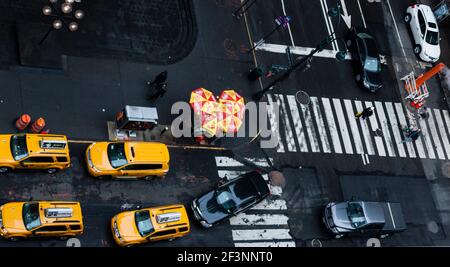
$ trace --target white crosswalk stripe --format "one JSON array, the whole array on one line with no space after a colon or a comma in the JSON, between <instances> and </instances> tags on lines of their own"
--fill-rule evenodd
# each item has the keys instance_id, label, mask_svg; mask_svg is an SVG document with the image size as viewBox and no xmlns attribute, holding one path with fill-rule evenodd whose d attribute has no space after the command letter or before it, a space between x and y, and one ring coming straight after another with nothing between
<instances>
[{"instance_id":1,"label":"white crosswalk stripe","mask_svg":"<svg viewBox=\"0 0 450 267\"><path fill-rule=\"evenodd\" d=\"M284 100L284 96L279 94L276 94L275 96L277 100L277 104L281 107L280 112L280 116L283 120L285 132L286 140L288 151L292 152L296 152L296 146L295 141L292 130Z\"/></svg>"},{"instance_id":2,"label":"white crosswalk stripe","mask_svg":"<svg viewBox=\"0 0 450 267\"><path fill-rule=\"evenodd\" d=\"M279 145L278 150L291 142L289 151L334 153L341 154L361 154L364 165L371 164L367 155L376 155L382 157L390 157L450 160L450 119L448 110L430 109L428 119L414 119L411 113L403 107L402 103L397 103L376 101L375 102L333 98L320 98L312 96L310 105L301 105L296 102L295 96L287 94L286 98L289 108L284 108L285 124L280 131L285 131L288 139L292 136L297 140L294 146L292 140L280 139L283 144ZM422 131L421 137L414 142L403 142L405 138L404 128L412 125L418 125ZM355 113L368 107L375 107L374 115L365 120L355 118ZM281 107L284 102L277 97ZM292 123L286 112L290 112ZM278 124L271 124L273 128Z\"/></svg>"},{"instance_id":3,"label":"white crosswalk stripe","mask_svg":"<svg viewBox=\"0 0 450 267\"><path fill-rule=\"evenodd\" d=\"M288 218L287 214L283 214L287 209L286 201L281 198L283 189L281 187L268 184L272 195L262 201L248 210L230 218L229 222L232 227L232 237L236 247L295 247L295 243L289 232ZM232 158L219 156L215 158L218 169L218 176L222 178L232 179L251 170L244 164ZM266 159L246 159L253 161L251 163L269 166ZM263 175L264 179L269 183L268 179L268 175Z\"/></svg>"},{"instance_id":4,"label":"white crosswalk stripe","mask_svg":"<svg viewBox=\"0 0 450 267\"><path fill-rule=\"evenodd\" d=\"M268 115L272 131L272 135L273 135L278 139L277 152L285 152L284 146L279 132L278 131L280 125L279 124L279 118L275 115L274 108L274 103L270 94L267 95L268 103Z\"/></svg>"}]
</instances>

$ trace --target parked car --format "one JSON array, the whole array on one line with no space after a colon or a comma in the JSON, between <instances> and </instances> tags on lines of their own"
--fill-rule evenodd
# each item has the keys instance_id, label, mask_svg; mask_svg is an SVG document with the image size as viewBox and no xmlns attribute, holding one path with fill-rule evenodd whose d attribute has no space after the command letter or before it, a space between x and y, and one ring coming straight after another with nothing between
<instances>
[{"instance_id":1,"label":"parked car","mask_svg":"<svg viewBox=\"0 0 450 267\"><path fill-rule=\"evenodd\" d=\"M407 230L400 203L385 202L351 201L347 201L345 202L335 203L333 202L326 205L323 216L323 221L328 231L337 238L340 238L347 235L364 236L376 236L382 238L384 238L391 234Z\"/></svg>"},{"instance_id":2,"label":"parked car","mask_svg":"<svg viewBox=\"0 0 450 267\"><path fill-rule=\"evenodd\" d=\"M352 55L353 62L355 67L355 78L359 85L371 92L375 92L382 87L381 70L381 64L378 47L375 39L371 33L367 29L359 27L352 27L349 31L348 37L346 43L348 48Z\"/></svg>"},{"instance_id":3,"label":"parked car","mask_svg":"<svg viewBox=\"0 0 450 267\"><path fill-rule=\"evenodd\" d=\"M257 172L251 172L242 175L223 184L212 190L200 197L193 200L191 207L195 217L203 227L208 228L220 222L229 217L234 216L241 212L250 208L271 194L267 183L262 176L262 175Z\"/></svg>"},{"instance_id":4,"label":"parked car","mask_svg":"<svg viewBox=\"0 0 450 267\"><path fill-rule=\"evenodd\" d=\"M413 4L407 8L404 20L410 27L412 33L414 44L414 53L420 57L423 61L430 62L436 62L440 56L440 48L439 41L440 43L439 31L436 19L432 10L431 7L423 4Z\"/></svg>"}]
</instances>

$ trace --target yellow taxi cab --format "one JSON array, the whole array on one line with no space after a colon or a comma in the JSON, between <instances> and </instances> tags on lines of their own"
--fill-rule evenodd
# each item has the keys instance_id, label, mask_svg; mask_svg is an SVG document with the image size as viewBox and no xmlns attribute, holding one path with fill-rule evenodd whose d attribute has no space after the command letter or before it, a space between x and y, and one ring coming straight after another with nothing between
<instances>
[{"instance_id":1,"label":"yellow taxi cab","mask_svg":"<svg viewBox=\"0 0 450 267\"><path fill-rule=\"evenodd\" d=\"M32 237L59 237L62 239L82 234L84 228L81 207L79 202L48 201L31 201L29 202L11 202L0 206L0 235L8 240L15 241L25 238Z\"/></svg>"},{"instance_id":2,"label":"yellow taxi cab","mask_svg":"<svg viewBox=\"0 0 450 267\"><path fill-rule=\"evenodd\" d=\"M2 134L0 137L0 173L5 173L11 170L18 169L40 169L45 170L49 173L54 173L57 171L70 167L70 158L67 138L63 135L37 134Z\"/></svg>"},{"instance_id":3,"label":"yellow taxi cab","mask_svg":"<svg viewBox=\"0 0 450 267\"><path fill-rule=\"evenodd\" d=\"M91 144L86 151L86 158L88 170L91 175L100 179L109 177L120 178L143 178L148 180L155 176L165 176L169 169L169 164L170 158L168 149L166 145L158 142L137 142L127 141L125 142L99 142Z\"/></svg>"},{"instance_id":4,"label":"yellow taxi cab","mask_svg":"<svg viewBox=\"0 0 450 267\"><path fill-rule=\"evenodd\" d=\"M179 238L188 234L190 230L189 221L185 207L182 205L171 205L169 206L165 206L150 208L145 208L137 210L123 212L118 214L111 219L111 228L114 240L120 246L129 246L151 242L155 241L166 240L170 241L176 238Z\"/></svg>"}]
</instances>

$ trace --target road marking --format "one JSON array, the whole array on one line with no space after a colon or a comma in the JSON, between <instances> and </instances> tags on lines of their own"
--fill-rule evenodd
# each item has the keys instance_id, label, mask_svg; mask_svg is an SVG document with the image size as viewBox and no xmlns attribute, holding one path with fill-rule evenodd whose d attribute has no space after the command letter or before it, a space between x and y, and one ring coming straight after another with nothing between
<instances>
[{"instance_id":1,"label":"road marking","mask_svg":"<svg viewBox=\"0 0 450 267\"><path fill-rule=\"evenodd\" d=\"M396 118L393 104L390 102L385 102L386 112L387 110L388 117L394 137L395 142L399 153L399 156L403 158L407 156L406 153L404 145L402 142L402 138L399 130L400 126L399 126Z\"/></svg>"},{"instance_id":2,"label":"road marking","mask_svg":"<svg viewBox=\"0 0 450 267\"><path fill-rule=\"evenodd\" d=\"M436 128L435 122L433 114L432 109L430 109L429 116L427 120L428 122L432 138L434 142L437 153L439 159L445 160L446 158L444 154L438 132Z\"/></svg>"},{"instance_id":3,"label":"road marking","mask_svg":"<svg viewBox=\"0 0 450 267\"><path fill-rule=\"evenodd\" d=\"M335 32L334 29L333 24L331 20L330 16L328 16L328 11L329 9L326 0L321 0L322 4L323 12L324 13L324 17L329 26L329 35L330 35ZM333 48L335 51L339 51L339 47L336 39L334 39L332 43L333 47Z\"/></svg>"},{"instance_id":4,"label":"road marking","mask_svg":"<svg viewBox=\"0 0 450 267\"><path fill-rule=\"evenodd\" d=\"M249 242L251 243L243 242L238 242L240 243L235 243L235 247L296 247L295 242Z\"/></svg>"},{"instance_id":5,"label":"road marking","mask_svg":"<svg viewBox=\"0 0 450 267\"><path fill-rule=\"evenodd\" d=\"M353 109L351 101L347 99L344 99L344 104L349 122L351 131L353 136L353 140L355 144L355 149L357 154L362 154L364 153L364 149L360 135L357 125L355 117L355 113Z\"/></svg>"},{"instance_id":6,"label":"road marking","mask_svg":"<svg viewBox=\"0 0 450 267\"><path fill-rule=\"evenodd\" d=\"M375 143L378 153L379 156L386 156L386 154L383 142L383 138L379 136L374 136ZM378 123L375 115L374 117L373 115L369 117L369 121L373 132L377 131L379 128ZM373 103L367 101L364 103L366 108L369 107L373 107Z\"/></svg>"},{"instance_id":7,"label":"road marking","mask_svg":"<svg viewBox=\"0 0 450 267\"><path fill-rule=\"evenodd\" d=\"M265 225L287 225L288 223L289 218L287 216L278 214L249 214L241 213L236 216L231 218L230 219L230 224L233 225L244 225L248 226Z\"/></svg>"},{"instance_id":8,"label":"road marking","mask_svg":"<svg viewBox=\"0 0 450 267\"><path fill-rule=\"evenodd\" d=\"M297 151L292 129L291 130L291 125L289 119L287 110L285 104L283 95L279 94L275 94L276 99L278 104L281 108L280 116L281 118L282 116L285 127L284 126L285 131L285 135L287 139L286 141L288 149L288 151L292 152L296 152Z\"/></svg>"},{"instance_id":9,"label":"road marking","mask_svg":"<svg viewBox=\"0 0 450 267\"><path fill-rule=\"evenodd\" d=\"M319 146L317 134L315 130L314 124L312 119L311 112L309 108L309 105L300 105L301 107L301 112L303 116L305 123L306 127L306 131L308 135L311 147L312 152L320 152L320 148Z\"/></svg>"},{"instance_id":10,"label":"road marking","mask_svg":"<svg viewBox=\"0 0 450 267\"><path fill-rule=\"evenodd\" d=\"M246 173L246 171L242 171L226 170L218 170L218 176L221 178L226 178L227 180L231 180L238 177L239 176Z\"/></svg>"},{"instance_id":11,"label":"road marking","mask_svg":"<svg viewBox=\"0 0 450 267\"><path fill-rule=\"evenodd\" d=\"M256 50L260 51L264 51L273 53L286 54L286 48L289 46L277 44L263 43L256 48ZM308 55L316 48L305 47L301 47L297 46L295 47L290 47L290 50L292 54L297 55L301 55L303 56ZM315 57L329 58L336 59L336 51L334 50L325 49L321 51L314 54L314 58ZM350 53L348 53L345 57L346 60L350 60L352 59Z\"/></svg>"},{"instance_id":12,"label":"road marking","mask_svg":"<svg viewBox=\"0 0 450 267\"><path fill-rule=\"evenodd\" d=\"M396 228L395 220L394 219L391 208L389 201L387 204L388 204L389 211L390 215L393 225L394 229Z\"/></svg>"},{"instance_id":13,"label":"road marking","mask_svg":"<svg viewBox=\"0 0 450 267\"><path fill-rule=\"evenodd\" d=\"M343 153L338 133L338 131L334 118L334 113L331 107L330 99L326 98L322 98L322 102L324 109L324 111L328 126L330 130L331 139L333 144L334 152L337 153L341 154Z\"/></svg>"},{"instance_id":14,"label":"road marking","mask_svg":"<svg viewBox=\"0 0 450 267\"><path fill-rule=\"evenodd\" d=\"M215 158L217 167L240 167L247 166L242 163L232 158L228 157L226 157L216 156ZM270 166L266 159L254 158L244 158L249 161L250 161L254 164L261 167L270 167Z\"/></svg>"},{"instance_id":15,"label":"road marking","mask_svg":"<svg viewBox=\"0 0 450 267\"><path fill-rule=\"evenodd\" d=\"M341 6L343 13L344 14L340 14L345 23L349 30L351 27L351 15L348 14L348 11L346 5L345 0L341 0Z\"/></svg>"},{"instance_id":16,"label":"road marking","mask_svg":"<svg viewBox=\"0 0 450 267\"><path fill-rule=\"evenodd\" d=\"M291 42L293 47L295 46L292 33L290 26L290 23L287 24L289 34L290 36ZM287 13L286 13L284 0L281 0L282 8L284 16L287 16Z\"/></svg>"},{"instance_id":17,"label":"road marking","mask_svg":"<svg viewBox=\"0 0 450 267\"><path fill-rule=\"evenodd\" d=\"M394 147L389 130L389 125L386 117L385 114L382 103L378 101L374 101L376 109L375 112L378 116L383 134L384 139L386 143L387 150L390 157L394 157L396 156Z\"/></svg>"},{"instance_id":18,"label":"road marking","mask_svg":"<svg viewBox=\"0 0 450 267\"><path fill-rule=\"evenodd\" d=\"M303 124L302 124L300 116L298 109L297 102L294 95L287 95L288 102L293 120L294 124L294 128L297 136L297 140L299 144L301 153L302 152L308 152L308 148L307 143L305 136Z\"/></svg>"},{"instance_id":19,"label":"road marking","mask_svg":"<svg viewBox=\"0 0 450 267\"><path fill-rule=\"evenodd\" d=\"M441 135L445 151L446 151L447 157L449 160L450 158L450 145L449 138L447 134L445 129L449 129L450 125L445 126L444 122L442 118L441 113L439 109L434 109L434 112L436 120L437 125Z\"/></svg>"},{"instance_id":20,"label":"road marking","mask_svg":"<svg viewBox=\"0 0 450 267\"><path fill-rule=\"evenodd\" d=\"M399 120L401 130L402 129L407 126L408 126L408 124L405 117L402 105L401 103L396 103L394 104ZM409 157L412 158L416 158L416 154L414 148L414 144L410 142L405 143L405 144L407 148ZM422 147L421 154L422 152L425 158L425 154Z\"/></svg>"},{"instance_id":21,"label":"road marking","mask_svg":"<svg viewBox=\"0 0 450 267\"><path fill-rule=\"evenodd\" d=\"M368 28L367 27L364 15L362 9L360 2L360 0L357 0L358 5L361 16L363 22L364 28Z\"/></svg>"},{"instance_id":22,"label":"road marking","mask_svg":"<svg viewBox=\"0 0 450 267\"><path fill-rule=\"evenodd\" d=\"M268 199L264 199L264 200L252 207L250 210L287 210L287 205L285 200L281 199L272 200Z\"/></svg>"},{"instance_id":23,"label":"road marking","mask_svg":"<svg viewBox=\"0 0 450 267\"><path fill-rule=\"evenodd\" d=\"M249 230L232 230L232 236L234 241L249 240L283 240L292 239L292 238L289 233L289 229L253 229Z\"/></svg>"},{"instance_id":24,"label":"road marking","mask_svg":"<svg viewBox=\"0 0 450 267\"><path fill-rule=\"evenodd\" d=\"M273 103L272 96L271 94L267 94L267 98L269 103L267 110L268 111L268 115L271 126L272 133L278 140L277 148L277 152L285 152L284 146L279 132L278 130L280 125L279 124L279 118L276 118L275 114L274 113L274 107Z\"/></svg>"},{"instance_id":25,"label":"road marking","mask_svg":"<svg viewBox=\"0 0 450 267\"><path fill-rule=\"evenodd\" d=\"M428 154L428 157L432 159L435 159L436 157L434 152L433 145L431 141L431 136L428 131L428 128L424 119L419 119L419 122L421 130L422 130L422 134L420 138L424 140Z\"/></svg>"},{"instance_id":26,"label":"road marking","mask_svg":"<svg viewBox=\"0 0 450 267\"><path fill-rule=\"evenodd\" d=\"M399 42L402 50L403 56L406 57L406 54L403 43L400 36L397 24L394 17L390 2L389 0L385 0L387 1L391 16L392 20L393 20L396 32L398 39Z\"/></svg>"},{"instance_id":27,"label":"road marking","mask_svg":"<svg viewBox=\"0 0 450 267\"><path fill-rule=\"evenodd\" d=\"M328 139L324 121L322 115L319 104L318 98L316 97L310 97L311 102L312 104L314 115L318 128L318 133L321 140L322 147L324 152L327 153L331 153L331 148Z\"/></svg>"},{"instance_id":28,"label":"road marking","mask_svg":"<svg viewBox=\"0 0 450 267\"><path fill-rule=\"evenodd\" d=\"M353 154L353 151L349 133L347 129L348 129L341 104L340 99L333 98L333 104L335 108L339 126L339 130L341 134L342 140L343 138L345 152L348 154Z\"/></svg>"},{"instance_id":29,"label":"road marking","mask_svg":"<svg viewBox=\"0 0 450 267\"><path fill-rule=\"evenodd\" d=\"M366 120L358 120L361 128L362 130L362 135L363 135L367 150L367 151L369 155L373 155L376 153L375 152L371 137L371 134L368 127ZM363 107L361 101L355 101L355 104L356 110L363 110Z\"/></svg>"}]
</instances>

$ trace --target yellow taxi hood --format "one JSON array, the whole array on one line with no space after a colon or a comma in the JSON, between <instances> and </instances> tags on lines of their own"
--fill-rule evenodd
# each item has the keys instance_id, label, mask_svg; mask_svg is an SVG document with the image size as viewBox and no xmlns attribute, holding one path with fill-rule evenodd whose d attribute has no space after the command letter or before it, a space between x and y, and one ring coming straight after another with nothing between
<instances>
[{"instance_id":1,"label":"yellow taxi hood","mask_svg":"<svg viewBox=\"0 0 450 267\"><path fill-rule=\"evenodd\" d=\"M9 232L27 232L27 230L23 222L22 211L22 209L24 202L15 202L13 203L8 203L3 205L2 208L2 213L3 227Z\"/></svg>"},{"instance_id":2,"label":"yellow taxi hood","mask_svg":"<svg viewBox=\"0 0 450 267\"><path fill-rule=\"evenodd\" d=\"M10 143L11 135L0 135L0 161L3 162L13 162L14 160L11 152Z\"/></svg>"},{"instance_id":3,"label":"yellow taxi hood","mask_svg":"<svg viewBox=\"0 0 450 267\"><path fill-rule=\"evenodd\" d=\"M96 168L100 170L113 170L113 168L110 163L109 160L107 152L108 142L98 142L90 146L90 156L92 163L95 167Z\"/></svg>"},{"instance_id":4,"label":"yellow taxi hood","mask_svg":"<svg viewBox=\"0 0 450 267\"><path fill-rule=\"evenodd\" d=\"M135 221L135 211L131 211L127 212L124 212L117 215L117 225L119 232L119 233L125 242L142 241L143 237L139 234Z\"/></svg>"}]
</instances>

